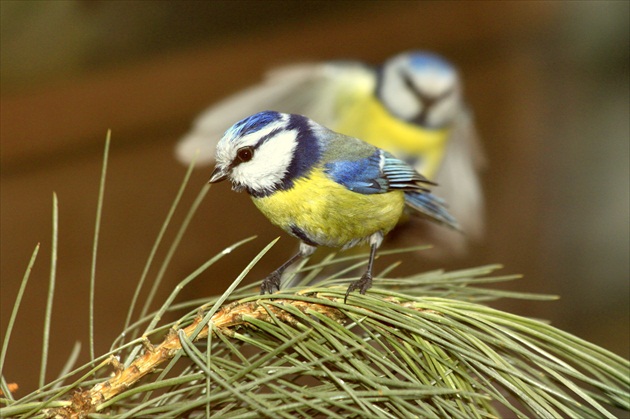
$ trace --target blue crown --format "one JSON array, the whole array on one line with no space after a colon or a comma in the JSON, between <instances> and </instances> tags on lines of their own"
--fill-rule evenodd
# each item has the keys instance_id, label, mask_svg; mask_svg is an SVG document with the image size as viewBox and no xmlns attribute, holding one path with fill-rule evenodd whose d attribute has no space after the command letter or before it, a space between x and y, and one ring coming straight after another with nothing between
<instances>
[{"instance_id":1,"label":"blue crown","mask_svg":"<svg viewBox=\"0 0 630 419\"><path fill-rule=\"evenodd\" d=\"M428 68L433 68L441 71L447 73L452 73L454 69L453 65L442 57L438 55L432 53L420 52L409 53L409 62L411 66L414 70L420 70Z\"/></svg>"},{"instance_id":2,"label":"blue crown","mask_svg":"<svg viewBox=\"0 0 630 419\"><path fill-rule=\"evenodd\" d=\"M271 123L281 119L281 114L274 111L263 111L247 117L236 123L225 132L224 136L231 139L234 139L253 133L262 129Z\"/></svg>"}]
</instances>

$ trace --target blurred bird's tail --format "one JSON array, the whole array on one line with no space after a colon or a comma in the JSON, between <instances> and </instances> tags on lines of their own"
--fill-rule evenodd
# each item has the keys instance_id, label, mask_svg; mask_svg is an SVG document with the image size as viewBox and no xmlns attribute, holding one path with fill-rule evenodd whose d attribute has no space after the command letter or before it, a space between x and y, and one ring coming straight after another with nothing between
<instances>
[{"instance_id":1,"label":"blurred bird's tail","mask_svg":"<svg viewBox=\"0 0 630 419\"><path fill-rule=\"evenodd\" d=\"M447 210L446 205L442 199L430 193L417 192L413 191L407 191L405 194L405 204L411 208L417 211L432 221L445 225L456 230L460 230L460 227L457 221Z\"/></svg>"}]
</instances>

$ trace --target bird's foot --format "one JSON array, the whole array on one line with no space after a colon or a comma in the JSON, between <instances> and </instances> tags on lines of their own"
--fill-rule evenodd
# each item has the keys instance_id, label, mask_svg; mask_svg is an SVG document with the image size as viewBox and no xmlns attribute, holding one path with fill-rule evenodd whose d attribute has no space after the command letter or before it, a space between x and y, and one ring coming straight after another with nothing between
<instances>
[{"instance_id":1,"label":"bird's foot","mask_svg":"<svg viewBox=\"0 0 630 419\"><path fill-rule=\"evenodd\" d=\"M348 297L351 292L358 289L361 295L365 294L368 289L372 287L372 275L367 271L360 279L351 283L348 288L344 300L344 305L346 302Z\"/></svg>"},{"instance_id":2,"label":"bird's foot","mask_svg":"<svg viewBox=\"0 0 630 419\"><path fill-rule=\"evenodd\" d=\"M274 291L274 289L278 291L280 290L281 273L275 271L270 274L262 281L261 286L261 290L260 294L262 295L266 293L272 294Z\"/></svg>"}]
</instances>

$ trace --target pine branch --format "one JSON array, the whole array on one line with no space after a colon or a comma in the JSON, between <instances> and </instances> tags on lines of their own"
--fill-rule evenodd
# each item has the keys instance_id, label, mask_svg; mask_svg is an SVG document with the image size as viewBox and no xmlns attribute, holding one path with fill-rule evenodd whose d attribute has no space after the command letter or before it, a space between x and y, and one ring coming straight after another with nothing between
<instances>
[{"instance_id":1,"label":"pine branch","mask_svg":"<svg viewBox=\"0 0 630 419\"><path fill-rule=\"evenodd\" d=\"M202 415L258 417L263 416L325 415L337 418L353 414L364 417L416 416L425 417L498 417L500 410L516 417L615 417L610 408L629 409L628 394L630 367L627 361L544 323L489 308L466 300L472 283L494 280L472 276L465 271L384 281L368 296L353 295L348 304L342 304L345 288L326 283L269 296L251 294L225 306L210 317L211 308L187 315L172 327L161 344L154 347L146 342L145 351L126 368L118 367L112 377L76 394L63 406L46 412L49 417L78 418L97 411L126 416L153 416ZM422 287L446 286L455 282L462 293L449 289L450 298L420 297ZM168 361L186 365L183 371L170 376L151 374ZM404 294L392 290L403 285ZM487 272L483 267L472 274Z\"/></svg>"},{"instance_id":2,"label":"pine branch","mask_svg":"<svg viewBox=\"0 0 630 419\"><path fill-rule=\"evenodd\" d=\"M116 369L114 376L106 381L98 384L89 390L74 394L70 406L60 408L52 412L51 416L67 418L79 418L97 410L99 405L109 400L131 387L146 375L154 371L164 362L174 357L178 350L182 350L182 341L197 341L207 337L209 328L207 320L204 323L204 316L201 312L188 327L180 329L171 329L164 341L159 346L155 347L145 340L145 352L128 367L124 369L114 356L109 360ZM211 317L210 322L216 332L231 335L233 329L243 326L251 327L251 323L244 320L249 317L258 321L271 322L273 317L280 318L290 323L298 323L290 314L273 306L266 306L257 302L229 304ZM288 304L301 311L313 310L336 321L340 320L342 316L339 311L320 304L315 304L292 300L276 300L277 305Z\"/></svg>"}]
</instances>

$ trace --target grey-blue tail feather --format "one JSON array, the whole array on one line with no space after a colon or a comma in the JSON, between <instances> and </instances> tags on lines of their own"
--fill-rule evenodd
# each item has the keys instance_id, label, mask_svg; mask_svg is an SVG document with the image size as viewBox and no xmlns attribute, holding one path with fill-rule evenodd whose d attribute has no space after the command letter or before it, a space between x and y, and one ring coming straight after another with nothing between
<instances>
[{"instance_id":1,"label":"grey-blue tail feather","mask_svg":"<svg viewBox=\"0 0 630 419\"><path fill-rule=\"evenodd\" d=\"M406 205L419 212L434 222L445 225L456 230L460 230L458 222L447 210L445 202L440 198L430 193L426 193L411 191L405 192L405 201Z\"/></svg>"}]
</instances>

